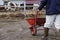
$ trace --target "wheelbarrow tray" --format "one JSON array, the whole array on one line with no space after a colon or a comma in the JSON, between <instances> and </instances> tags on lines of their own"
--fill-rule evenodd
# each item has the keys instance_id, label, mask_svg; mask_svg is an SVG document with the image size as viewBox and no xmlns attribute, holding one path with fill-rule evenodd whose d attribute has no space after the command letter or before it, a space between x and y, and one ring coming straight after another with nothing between
<instances>
[{"instance_id":1,"label":"wheelbarrow tray","mask_svg":"<svg viewBox=\"0 0 60 40\"><path fill-rule=\"evenodd\" d=\"M34 25L44 26L45 20L45 18L28 18L30 19L25 19L27 20L29 24L33 26Z\"/></svg>"}]
</instances>

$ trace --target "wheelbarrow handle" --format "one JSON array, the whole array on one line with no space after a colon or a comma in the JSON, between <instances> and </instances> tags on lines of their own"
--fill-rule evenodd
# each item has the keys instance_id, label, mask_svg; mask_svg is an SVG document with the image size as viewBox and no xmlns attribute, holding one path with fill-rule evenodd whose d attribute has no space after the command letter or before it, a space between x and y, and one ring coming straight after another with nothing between
<instances>
[{"instance_id":1,"label":"wheelbarrow handle","mask_svg":"<svg viewBox=\"0 0 60 40\"><path fill-rule=\"evenodd\" d=\"M37 14L39 14L39 11L37 11Z\"/></svg>"}]
</instances>

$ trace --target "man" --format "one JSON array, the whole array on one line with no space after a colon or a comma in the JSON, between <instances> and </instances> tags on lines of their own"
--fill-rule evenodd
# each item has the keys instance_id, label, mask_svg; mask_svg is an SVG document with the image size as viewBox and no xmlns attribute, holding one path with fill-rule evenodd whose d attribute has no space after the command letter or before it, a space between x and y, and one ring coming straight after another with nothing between
<instances>
[{"instance_id":1,"label":"man","mask_svg":"<svg viewBox=\"0 0 60 40\"><path fill-rule=\"evenodd\" d=\"M44 25L44 35L45 33L44 37L46 38L48 35L49 27L50 29L54 22L56 28L59 29L60 29L60 0L41 0L41 1L40 5L38 9L41 10L42 10L43 7L46 6L46 21Z\"/></svg>"}]
</instances>

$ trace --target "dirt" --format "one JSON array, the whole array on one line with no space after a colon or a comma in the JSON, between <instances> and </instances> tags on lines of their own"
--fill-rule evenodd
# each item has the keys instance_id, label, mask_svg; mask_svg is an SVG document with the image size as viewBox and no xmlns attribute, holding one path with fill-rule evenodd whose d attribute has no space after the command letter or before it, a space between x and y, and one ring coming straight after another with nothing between
<instances>
[{"instance_id":1,"label":"dirt","mask_svg":"<svg viewBox=\"0 0 60 40\"><path fill-rule=\"evenodd\" d=\"M42 25L40 28L40 25L38 29L37 27L37 35L36 36L32 36L30 31L29 28L31 25L25 20L27 19L21 19L20 17L14 18L16 17L2 17L4 18L0 18L0 40L42 40L42 36L44 35L44 30ZM60 40L60 32L58 32L53 28L54 29L50 29L49 33L48 40ZM41 31L41 29L42 29L42 30ZM57 35L57 33L58 33L58 34Z\"/></svg>"},{"instance_id":2,"label":"dirt","mask_svg":"<svg viewBox=\"0 0 60 40\"><path fill-rule=\"evenodd\" d=\"M5 19L1 18L0 21L0 40L42 40L43 32L45 30L41 30L40 26L38 29L37 27L38 30L36 31L38 31L36 36L32 36L30 31L29 28L30 25L28 23L25 19L8 19L8 21L5 17ZM49 34L50 32L50 34L48 38L50 39L48 40L56 40L57 37L58 40L60 40L59 37L60 39L60 36L56 36L56 35L55 31L51 30L50 30Z\"/></svg>"}]
</instances>

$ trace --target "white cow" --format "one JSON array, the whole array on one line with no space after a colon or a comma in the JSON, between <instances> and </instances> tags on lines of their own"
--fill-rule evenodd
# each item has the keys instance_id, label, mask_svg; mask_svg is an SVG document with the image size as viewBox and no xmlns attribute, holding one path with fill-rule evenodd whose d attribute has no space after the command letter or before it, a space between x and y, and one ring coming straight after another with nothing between
<instances>
[{"instance_id":1,"label":"white cow","mask_svg":"<svg viewBox=\"0 0 60 40\"><path fill-rule=\"evenodd\" d=\"M8 2L8 9L6 10L11 10L15 11L18 6L19 8L21 3L22 4L25 2L23 1L12 1Z\"/></svg>"},{"instance_id":2,"label":"white cow","mask_svg":"<svg viewBox=\"0 0 60 40\"><path fill-rule=\"evenodd\" d=\"M9 8L6 10L10 10L15 11L16 9L16 3L12 2L8 2L7 8Z\"/></svg>"},{"instance_id":3,"label":"white cow","mask_svg":"<svg viewBox=\"0 0 60 40\"><path fill-rule=\"evenodd\" d=\"M39 6L39 4L34 4L33 6L33 10L36 10Z\"/></svg>"}]
</instances>

